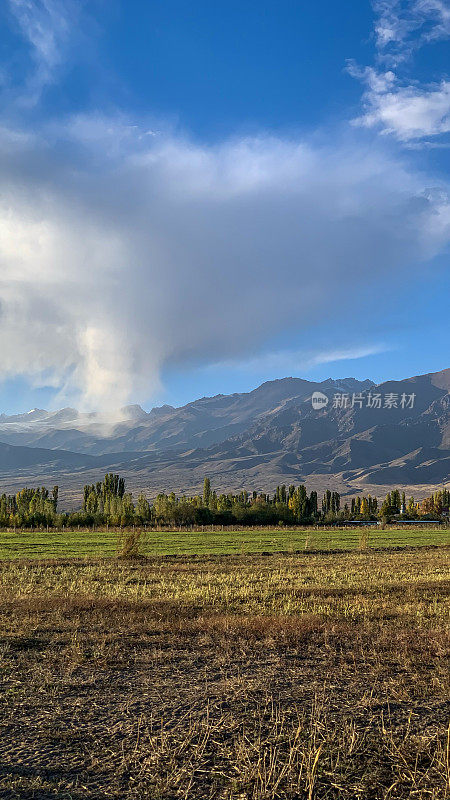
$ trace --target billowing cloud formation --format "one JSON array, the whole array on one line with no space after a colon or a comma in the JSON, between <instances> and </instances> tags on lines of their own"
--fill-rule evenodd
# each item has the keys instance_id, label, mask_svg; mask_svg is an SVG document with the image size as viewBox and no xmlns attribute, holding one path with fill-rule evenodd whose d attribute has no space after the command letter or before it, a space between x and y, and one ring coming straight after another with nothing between
<instances>
[{"instance_id":1,"label":"billowing cloud formation","mask_svg":"<svg viewBox=\"0 0 450 800\"><path fill-rule=\"evenodd\" d=\"M87 405L120 406L132 394L141 400L155 393L163 365L242 358L285 327L306 328L322 315L349 314L361 288L418 266L441 250L449 238L450 208L444 191L427 191L427 180L381 150L356 142L328 147L268 137L230 141L210 148L168 135L151 136L125 121L85 117L34 135L4 129L0 136L0 303L0 374L24 374L51 381L68 397L81 391Z\"/></svg>"}]
</instances>

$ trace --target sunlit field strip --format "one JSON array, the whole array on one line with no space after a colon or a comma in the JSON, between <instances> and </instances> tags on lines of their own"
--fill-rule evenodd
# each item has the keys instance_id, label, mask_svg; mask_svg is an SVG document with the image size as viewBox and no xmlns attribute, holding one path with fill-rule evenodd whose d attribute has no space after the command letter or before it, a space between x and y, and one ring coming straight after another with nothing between
<instances>
[{"instance_id":1,"label":"sunlit field strip","mask_svg":"<svg viewBox=\"0 0 450 800\"><path fill-rule=\"evenodd\" d=\"M372 548L407 547L450 544L450 529L375 529L350 529L306 530L275 529L191 532L193 531L146 531L141 551L148 555L193 555L253 553L287 551L311 551L350 550ZM114 556L118 551L118 543L121 533L117 531L83 531L43 532L35 531L0 533L0 559L21 558L81 557L90 556Z\"/></svg>"}]
</instances>

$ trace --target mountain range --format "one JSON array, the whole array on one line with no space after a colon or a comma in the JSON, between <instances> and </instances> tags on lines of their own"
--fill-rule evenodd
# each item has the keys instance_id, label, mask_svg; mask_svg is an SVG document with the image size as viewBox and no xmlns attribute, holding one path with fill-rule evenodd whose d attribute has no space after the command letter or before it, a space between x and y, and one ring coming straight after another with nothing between
<instances>
[{"instance_id":1,"label":"mountain range","mask_svg":"<svg viewBox=\"0 0 450 800\"><path fill-rule=\"evenodd\" d=\"M268 490L278 483L305 483L320 490L331 485L344 493L370 490L378 496L393 485L413 490L418 496L450 479L450 369L380 384L348 378L317 383L295 377L266 382L251 392L205 397L178 408L166 405L145 412L139 405L125 406L113 418L100 412L84 414L70 407L51 412L40 409L10 416L0 414L0 480L3 490L14 490L25 484L58 482L68 503L77 503L83 483L99 479L104 471L121 471L131 489L145 489L150 497L160 490L197 491L207 474L217 489L227 491L243 488ZM316 392L321 399L313 406L312 399Z\"/></svg>"}]
</instances>

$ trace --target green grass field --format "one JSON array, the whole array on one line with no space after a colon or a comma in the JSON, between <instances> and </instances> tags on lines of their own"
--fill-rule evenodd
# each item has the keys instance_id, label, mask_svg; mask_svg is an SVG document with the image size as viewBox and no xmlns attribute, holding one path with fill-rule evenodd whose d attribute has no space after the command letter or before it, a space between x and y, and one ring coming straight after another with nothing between
<instances>
[{"instance_id":1,"label":"green grass field","mask_svg":"<svg viewBox=\"0 0 450 800\"><path fill-rule=\"evenodd\" d=\"M180 531L149 531L145 533L142 551L148 556L169 555L220 555L245 553L350 550L373 548L407 547L450 544L450 529L411 529L349 528L344 530L279 529L207 531L203 532ZM120 532L81 530L60 532L25 531L0 533L0 559L23 558L50 558L59 557L113 556L117 554Z\"/></svg>"}]
</instances>

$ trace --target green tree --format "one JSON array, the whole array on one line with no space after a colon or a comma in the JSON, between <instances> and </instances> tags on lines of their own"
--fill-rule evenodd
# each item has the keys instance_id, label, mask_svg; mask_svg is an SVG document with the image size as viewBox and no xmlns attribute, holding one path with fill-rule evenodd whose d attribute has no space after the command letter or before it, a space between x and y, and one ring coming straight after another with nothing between
<instances>
[{"instance_id":1,"label":"green tree","mask_svg":"<svg viewBox=\"0 0 450 800\"><path fill-rule=\"evenodd\" d=\"M205 477L204 481L203 492L203 503L205 507L209 507L209 505L211 497L211 488L210 479L206 477Z\"/></svg>"},{"instance_id":2,"label":"green tree","mask_svg":"<svg viewBox=\"0 0 450 800\"><path fill-rule=\"evenodd\" d=\"M137 500L136 512L141 521L146 522L151 519L151 512L149 503L144 493L140 493Z\"/></svg>"}]
</instances>

